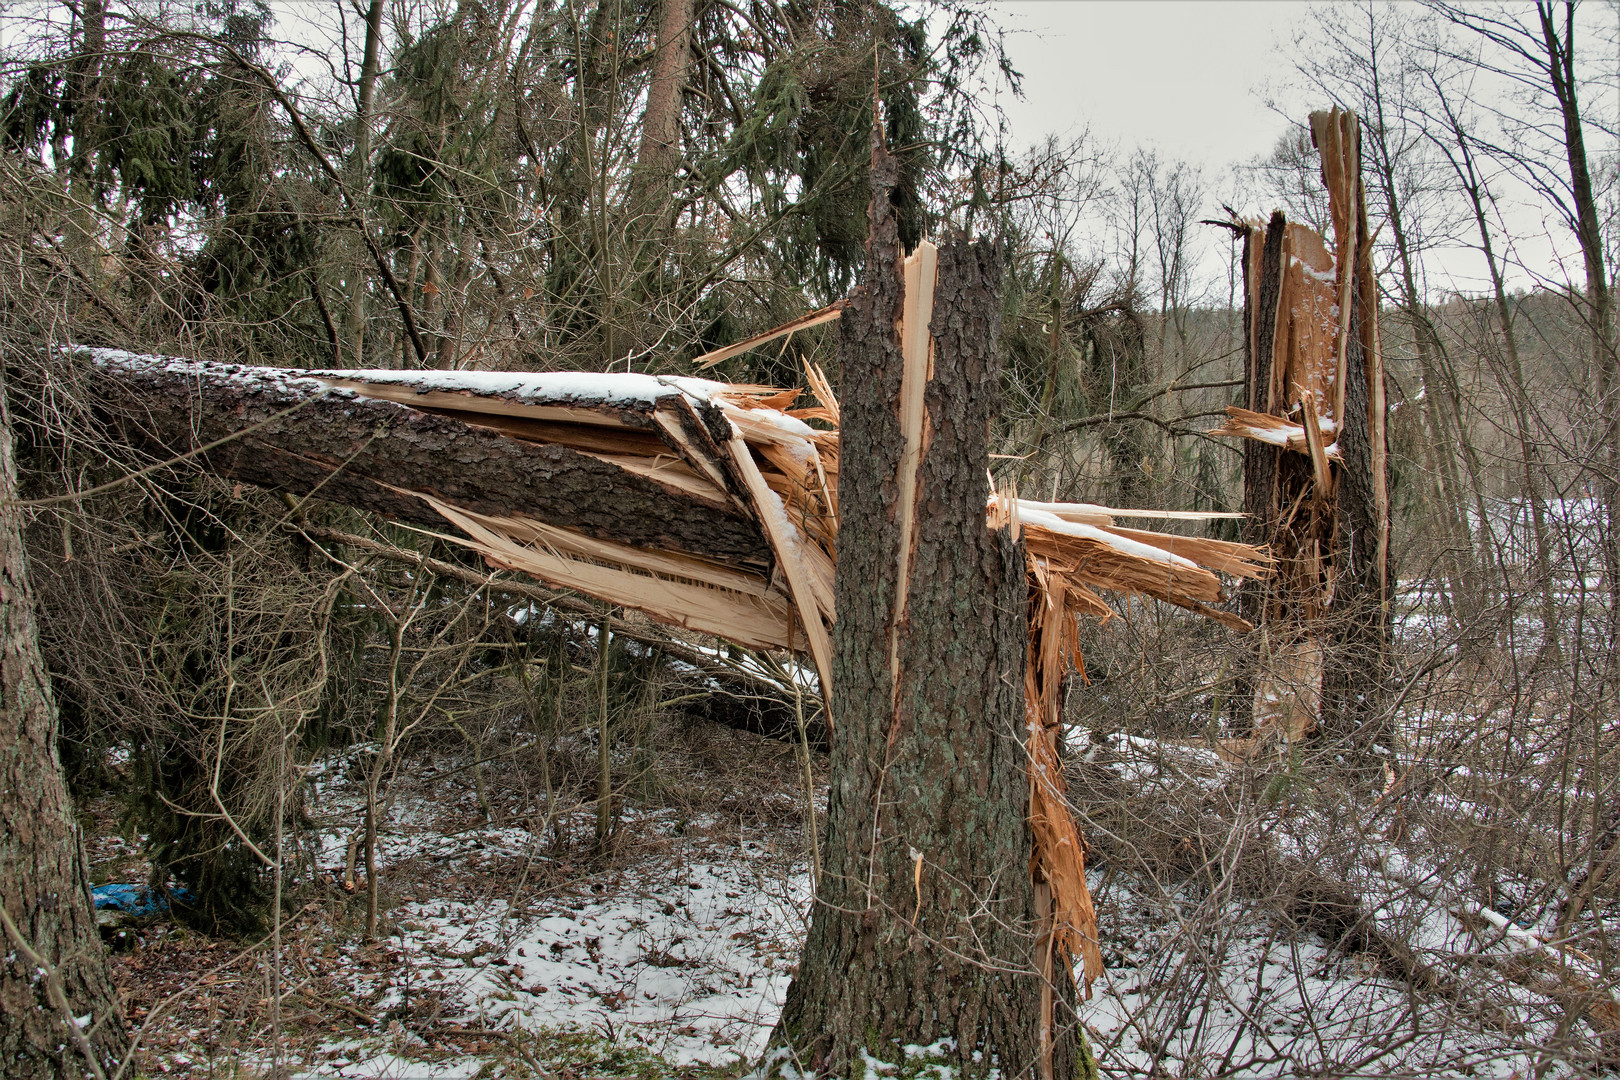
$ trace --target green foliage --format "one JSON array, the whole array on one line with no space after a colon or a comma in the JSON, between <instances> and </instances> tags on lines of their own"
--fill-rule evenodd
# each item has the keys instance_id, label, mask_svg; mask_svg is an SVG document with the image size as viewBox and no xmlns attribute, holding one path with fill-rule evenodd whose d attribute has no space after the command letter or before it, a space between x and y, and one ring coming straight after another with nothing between
<instances>
[{"instance_id":1,"label":"green foliage","mask_svg":"<svg viewBox=\"0 0 1620 1080\"><path fill-rule=\"evenodd\" d=\"M103 197L118 186L138 201L137 223L148 226L166 221L197 194L201 162L193 157L201 147L192 103L199 89L193 74L170 65L167 58L146 49L130 54L117 64L104 82L99 107L89 130L90 144L77 151L94 160L94 178Z\"/></svg>"},{"instance_id":2,"label":"green foliage","mask_svg":"<svg viewBox=\"0 0 1620 1080\"><path fill-rule=\"evenodd\" d=\"M30 64L0 101L0 144L7 153L17 154L38 149L46 144L53 130L65 127L67 112L66 78L61 66L53 63Z\"/></svg>"},{"instance_id":3,"label":"green foliage","mask_svg":"<svg viewBox=\"0 0 1620 1080\"><path fill-rule=\"evenodd\" d=\"M867 21L841 9L827 35L780 54L764 67L747 112L741 118L710 174L717 179L740 169L756 185L764 212L785 219L773 245L786 270L815 285L820 296L830 299L848 290L863 260L870 189L868 176L874 103L881 104L885 139L899 165L899 181L889 197L896 207L902 242L910 249L930 230L931 218L920 188L934 157L920 96L929 59L924 21L908 23L888 8L875 8Z\"/></svg>"}]
</instances>

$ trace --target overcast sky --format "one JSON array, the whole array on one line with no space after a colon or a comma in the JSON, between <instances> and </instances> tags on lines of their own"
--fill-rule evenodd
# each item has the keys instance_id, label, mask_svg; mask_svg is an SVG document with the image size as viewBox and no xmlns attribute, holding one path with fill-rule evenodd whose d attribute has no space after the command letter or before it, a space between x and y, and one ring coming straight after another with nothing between
<instances>
[{"instance_id":1,"label":"overcast sky","mask_svg":"<svg viewBox=\"0 0 1620 1080\"><path fill-rule=\"evenodd\" d=\"M1125 147L1154 144L1168 156L1183 158L1214 170L1268 151L1288 125L1283 117L1267 109L1255 91L1258 78L1272 69L1264 60L1274 47L1287 42L1308 4L1270 0L1091 2L1048 0L1001 0L996 6L1007 29L1009 50L1015 67L1024 74L1024 100L1003 96L1016 144L1036 143L1049 133L1063 135L1087 127L1105 141Z\"/></svg>"},{"instance_id":2,"label":"overcast sky","mask_svg":"<svg viewBox=\"0 0 1620 1080\"><path fill-rule=\"evenodd\" d=\"M1309 3L1298 0L1084 0L995 0L996 16L1005 29L1011 61L1024 77L1022 100L1005 93L998 98L1012 125L1012 146L1027 147L1050 135L1075 135L1088 128L1103 147L1128 152L1138 146L1156 147L1166 160L1182 159L1203 167L1210 214L1218 213L1220 198L1231 191L1232 168L1271 151L1280 136L1321 102L1284 98L1278 111L1267 106L1267 82L1288 79L1295 35L1308 18ZM1572 243L1561 223L1551 219L1545 206L1499 179L1494 193L1515 240L1505 248L1509 259L1522 260L1522 267L1508 266L1509 285L1528 288L1534 282L1523 266L1550 280L1573 280ZM1434 251L1428 259L1430 288L1473 292L1485 287L1484 268L1477 254L1465 243ZM1616 109L1612 89L1588 88L1586 109ZM1199 263L1212 276L1225 250L1200 242ZM1614 45L1595 39L1589 28L1583 42L1586 55L1613 56ZM1268 212L1271 206L1239 205L1240 212ZM1594 154L1608 149L1601 139L1588 144ZM1617 19L1595 7L1595 18Z\"/></svg>"}]
</instances>

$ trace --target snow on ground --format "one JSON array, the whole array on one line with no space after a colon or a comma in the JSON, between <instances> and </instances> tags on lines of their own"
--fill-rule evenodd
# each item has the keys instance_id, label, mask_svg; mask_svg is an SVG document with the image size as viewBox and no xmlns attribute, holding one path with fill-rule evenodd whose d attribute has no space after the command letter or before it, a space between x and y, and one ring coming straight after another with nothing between
<instances>
[{"instance_id":1,"label":"snow on ground","mask_svg":"<svg viewBox=\"0 0 1620 1080\"><path fill-rule=\"evenodd\" d=\"M802 937L809 898L808 877L801 871L783 875L760 843L746 841L738 847L698 846L677 863L659 860L627 874L628 887L595 900L579 898L511 912L502 899L481 904L431 901L405 904L395 912L404 945L428 983L467 1002L465 1013L451 1020L486 1029L576 1028L639 1044L673 1064L729 1064L758 1056L779 1010Z\"/></svg>"},{"instance_id":2,"label":"snow on ground","mask_svg":"<svg viewBox=\"0 0 1620 1080\"><path fill-rule=\"evenodd\" d=\"M748 795L746 812L733 816L661 806L627 807L621 813L621 854L604 861L589 853L594 810L575 806L539 827L535 817L480 821L469 780L452 761L434 761L418 771L455 777L435 792L414 789L393 801L380 842L382 877L393 896L387 916L397 973L382 983L355 975L351 986L373 1016L419 1018L360 1038L331 1039L305 1061L297 1076L453 1080L465 1075L442 1051L474 1041L499 1052L514 1040L532 1050L578 1035L639 1055L635 1061L678 1069L709 1067L737 1071L759 1057L779 1011L807 926L810 891L803 840L796 828L758 822L801 819L802 792L763 790ZM309 781L318 819L327 825L310 839L320 865L338 879L361 808L352 770L367 748L353 747L312 771ZM435 1015L431 1025L419 1021L426 1009Z\"/></svg>"},{"instance_id":3,"label":"snow on ground","mask_svg":"<svg viewBox=\"0 0 1620 1080\"><path fill-rule=\"evenodd\" d=\"M549 818L530 808L484 821L463 759L415 760L387 816L380 852L387 927L379 959L353 962L370 948L356 940L353 894L337 900L350 921L320 927L332 936L338 993L306 1003L320 1048L299 1054L294 1075L312 1078L459 1080L477 1075L569 1075L545 1049L573 1045L593 1063L572 1076L700 1076L739 1073L764 1050L803 940L809 898L795 766L767 781L756 768L702 780L739 801L741 813L652 802L624 809L621 850L606 861L592 856L590 805L567 804ZM1243 844L1265 842L1281 862L1320 870L1356 890L1377 929L1468 989L1461 998L1412 989L1376 957L1288 926L1273 897L1246 896L1232 879L1213 892L1184 876L1099 860L1090 867L1107 971L1081 1010L1105 1076L1264 1077L1287 1075L1571 1076L1566 1059L1538 1057L1559 1016L1528 951L1547 948L1547 910L1499 882L1481 895L1470 877L1469 856L1424 833L1424 821L1477 816L1472 790L1443 779L1408 804L1409 830L1402 840L1350 841L1356 857L1331 867L1317 861L1337 843L1330 806L1241 795L1234 766L1198 742L1133 731L1075 738L1076 768L1106 770L1126 797L1092 789L1085 798L1129 797L1131 812L1204 813ZM316 831L306 839L324 875L339 879L360 813L356 779L368 748L354 747L311 770L308 789ZM324 1027L342 990L370 1022ZM1427 724L1467 730L1467 716L1448 714ZM129 859L130 850L109 841L103 857ZM600 1064L624 1049L638 1054L627 1064ZM171 1062L197 1056L183 1037ZM507 1070L527 1054L543 1063ZM738 745L721 757L760 753Z\"/></svg>"},{"instance_id":4,"label":"snow on ground","mask_svg":"<svg viewBox=\"0 0 1620 1080\"><path fill-rule=\"evenodd\" d=\"M1217 1076L1259 1078L1289 1075L1422 1075L1432 1077L1521 1077L1529 1074L1532 1052L1507 1038L1487 1039L1470 1025L1460 1024L1441 1003L1414 997L1406 986L1382 974L1369 958L1332 948L1318 935L1279 936L1270 921L1234 902L1213 918L1177 923L1160 899L1128 884L1104 899L1099 910L1109 965L1089 1005L1081 1007L1103 1075ZM1197 906L1185 897L1184 911Z\"/></svg>"}]
</instances>

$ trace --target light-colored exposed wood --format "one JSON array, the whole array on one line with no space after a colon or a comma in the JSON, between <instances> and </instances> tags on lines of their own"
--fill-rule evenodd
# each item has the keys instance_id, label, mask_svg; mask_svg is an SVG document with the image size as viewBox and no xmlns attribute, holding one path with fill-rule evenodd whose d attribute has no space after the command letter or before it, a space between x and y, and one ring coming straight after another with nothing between
<instances>
[{"instance_id":1,"label":"light-colored exposed wood","mask_svg":"<svg viewBox=\"0 0 1620 1080\"><path fill-rule=\"evenodd\" d=\"M1083 674L1073 600L1086 604L1087 590L1075 590L1058 568L1039 556L1029 560L1029 574L1035 586L1029 608L1029 653L1024 675L1029 785L1029 823L1032 834L1032 869L1050 891L1051 938L1062 954L1081 958L1081 973L1087 987L1103 974L1096 915L1085 877L1084 843L1068 806L1067 786L1058 748L1063 735L1061 708L1065 674L1071 667Z\"/></svg>"},{"instance_id":2,"label":"light-colored exposed wood","mask_svg":"<svg viewBox=\"0 0 1620 1080\"><path fill-rule=\"evenodd\" d=\"M528 518L485 515L464 511L469 518L526 546L540 546L561 555L581 558L677 580L683 580L756 597L781 596L764 577L738 571L729 567L675 553L660 552L604 540Z\"/></svg>"},{"instance_id":3,"label":"light-colored exposed wood","mask_svg":"<svg viewBox=\"0 0 1620 1080\"><path fill-rule=\"evenodd\" d=\"M1263 663L1259 671L1256 686L1254 725L1257 732L1292 743L1302 739L1315 728L1320 709L1325 652L1321 639L1313 633L1306 632L1283 638L1270 636L1262 640Z\"/></svg>"},{"instance_id":4,"label":"light-colored exposed wood","mask_svg":"<svg viewBox=\"0 0 1620 1080\"><path fill-rule=\"evenodd\" d=\"M899 686L899 631L905 617L909 595L909 574L915 540L914 531L917 474L926 445L926 415L923 396L931 371L933 294L937 280L937 247L925 240L905 259L902 274L905 291L899 333L903 366L898 408L903 444L902 455L897 467L898 569L895 604L890 623L890 668L897 694Z\"/></svg>"},{"instance_id":5,"label":"light-colored exposed wood","mask_svg":"<svg viewBox=\"0 0 1620 1080\"><path fill-rule=\"evenodd\" d=\"M786 580L821 681L823 697L830 700L832 688L831 675L831 642L821 615L821 606L817 599L802 549L808 543L788 533L790 526L781 501L766 485L744 439L734 433L728 445L738 470L755 502L759 519Z\"/></svg>"},{"instance_id":6,"label":"light-colored exposed wood","mask_svg":"<svg viewBox=\"0 0 1620 1080\"><path fill-rule=\"evenodd\" d=\"M838 402L823 370L813 361L805 359L805 372L807 385L821 408L827 415L827 420L836 427L840 422L840 410Z\"/></svg>"},{"instance_id":7,"label":"light-colored exposed wood","mask_svg":"<svg viewBox=\"0 0 1620 1080\"><path fill-rule=\"evenodd\" d=\"M612 463L628 471L648 478L719 507L731 505L728 493L715 485L712 481L696 472L680 458L672 455L660 455L647 457L623 454L593 453L593 457Z\"/></svg>"},{"instance_id":8,"label":"light-colored exposed wood","mask_svg":"<svg viewBox=\"0 0 1620 1080\"><path fill-rule=\"evenodd\" d=\"M1307 732L1320 703L1325 641L1332 632L1318 625L1341 589L1341 560L1375 560L1378 593L1387 609L1389 521L1384 373L1378 330L1378 293L1367 232L1365 187L1360 178L1361 127L1355 115L1335 109L1312 114L1310 121L1326 192L1333 240L1331 251L1322 235L1298 223L1286 223L1277 322L1267 328L1250 319L1250 356L1264 333L1271 332L1275 346L1269 380L1257 380L1251 369L1250 409L1228 407L1228 420L1214 433L1254 439L1309 457L1309 480L1289 467L1289 492L1278 495L1277 474L1262 472L1257 479L1273 484L1267 524L1279 553L1283 587L1264 601L1270 639L1264 644L1283 676L1268 673L1257 682L1254 709L1257 725L1270 725L1288 739ZM1351 345L1362 350L1367 397L1366 431L1370 444L1370 479L1377 535L1344 542L1339 471L1346 466L1337 446L1346 432ZM1271 283L1261 281L1263 232L1255 222L1240 222L1248 237L1245 265L1251 298L1258 298Z\"/></svg>"},{"instance_id":9,"label":"light-colored exposed wood","mask_svg":"<svg viewBox=\"0 0 1620 1080\"><path fill-rule=\"evenodd\" d=\"M1326 505L1332 497L1333 482L1317 410L1317 396L1306 392L1301 399L1302 427L1313 469L1314 481L1312 496L1319 505Z\"/></svg>"},{"instance_id":10,"label":"light-colored exposed wood","mask_svg":"<svg viewBox=\"0 0 1620 1080\"><path fill-rule=\"evenodd\" d=\"M1296 424L1283 417L1253 411L1236 406L1227 406L1228 419L1221 427L1211 430L1207 434L1249 438L1279 446L1303 454L1310 454L1309 442L1303 424ZM1328 460L1337 462L1342 459L1335 442L1324 447L1324 455ZM1330 421L1325 421L1318 417L1317 426L1325 434L1329 431L1337 432Z\"/></svg>"},{"instance_id":11,"label":"light-colored exposed wood","mask_svg":"<svg viewBox=\"0 0 1620 1080\"><path fill-rule=\"evenodd\" d=\"M660 577L627 568L573 558L547 547L530 547L492 529L467 512L424 496L435 509L468 537L443 537L478 551L493 565L533 576L554 586L576 590L614 604L642 611L658 621L758 648L794 648L798 643L789 639L790 604L777 595L752 596L688 581Z\"/></svg>"},{"instance_id":12,"label":"light-colored exposed wood","mask_svg":"<svg viewBox=\"0 0 1620 1080\"><path fill-rule=\"evenodd\" d=\"M1213 571L1233 577L1250 579L1262 577L1269 573L1272 561L1267 557L1259 556L1250 545L1204 537L1187 537L1116 526L1104 526L1105 531L1137 542L1154 546L1197 563Z\"/></svg>"},{"instance_id":13,"label":"light-colored exposed wood","mask_svg":"<svg viewBox=\"0 0 1620 1080\"><path fill-rule=\"evenodd\" d=\"M1197 522L1227 519L1240 519L1247 516L1240 512L1179 511L1136 508L1114 508L1090 503L1058 503L1019 499L1018 504L1025 508L1052 514L1065 520L1101 526L1111 525L1116 519L1149 519Z\"/></svg>"},{"instance_id":14,"label":"light-colored exposed wood","mask_svg":"<svg viewBox=\"0 0 1620 1080\"><path fill-rule=\"evenodd\" d=\"M693 363L696 370L706 370L726 360L793 333L832 321L841 317L845 302L839 301L785 324L720 349L712 351L696 358Z\"/></svg>"}]
</instances>

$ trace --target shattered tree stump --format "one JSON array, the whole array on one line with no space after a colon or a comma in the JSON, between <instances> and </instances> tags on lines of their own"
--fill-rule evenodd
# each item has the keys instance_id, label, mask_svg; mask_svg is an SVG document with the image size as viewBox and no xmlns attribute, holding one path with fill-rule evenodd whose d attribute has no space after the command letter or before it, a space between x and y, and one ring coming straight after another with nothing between
<instances>
[{"instance_id":1,"label":"shattered tree stump","mask_svg":"<svg viewBox=\"0 0 1620 1080\"><path fill-rule=\"evenodd\" d=\"M938 249L937 287L930 281L931 244L904 262L885 191L875 198L867 280L844 311L841 344L843 383L839 553L833 668L838 689L824 866L805 950L773 1040L779 1054L822 1076L864 1076L863 1052L894 1061L903 1046L951 1042L965 1075L984 1074L995 1062L1002 1075L1075 1077L1088 1058L1073 1011L1076 989L1067 955L1053 963L1051 892L1031 879L1031 803L1024 692L1028 645L1026 557L1013 528L986 525L988 433L999 406L1000 262L988 243L953 242Z\"/></svg>"},{"instance_id":2,"label":"shattered tree stump","mask_svg":"<svg viewBox=\"0 0 1620 1080\"><path fill-rule=\"evenodd\" d=\"M1377 323L1378 299L1361 173L1359 122L1354 115L1335 110L1310 117L1333 222L1333 242L1276 211L1268 221L1237 220L1227 223L1243 240L1246 407L1232 407L1220 434L1244 437L1245 542L1268 546L1278 565L1276 574L1243 590L1242 615L1256 625L1249 670L1240 678L1233 718L1260 737L1296 741L1315 731L1339 743L1356 763L1378 769L1377 755L1389 749L1388 719L1383 714L1387 691L1393 585L1389 561L1387 406Z\"/></svg>"}]
</instances>

